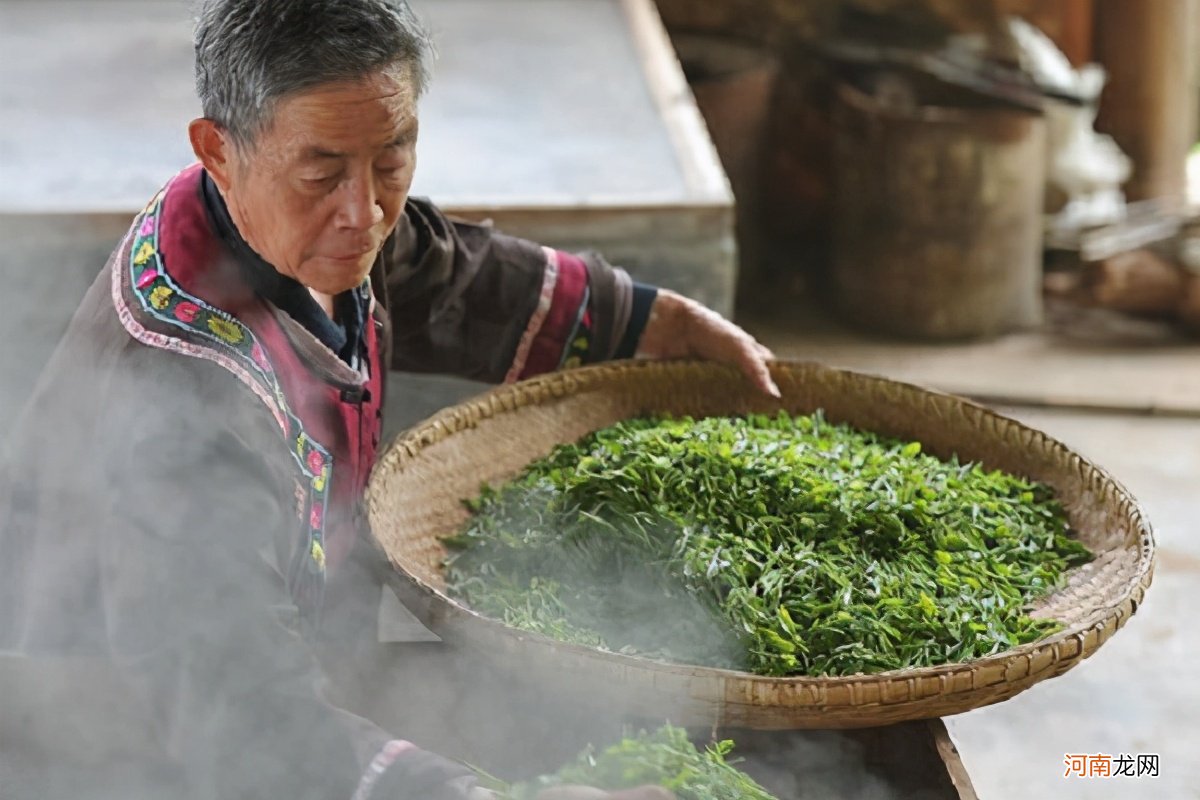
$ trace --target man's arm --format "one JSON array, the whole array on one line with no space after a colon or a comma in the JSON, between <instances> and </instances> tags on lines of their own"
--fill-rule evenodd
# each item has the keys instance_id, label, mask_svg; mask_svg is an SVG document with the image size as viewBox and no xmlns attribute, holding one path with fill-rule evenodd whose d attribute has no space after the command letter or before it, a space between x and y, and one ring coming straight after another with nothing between
<instances>
[{"instance_id":1,"label":"man's arm","mask_svg":"<svg viewBox=\"0 0 1200 800\"><path fill-rule=\"evenodd\" d=\"M632 356L658 290L634 283L625 272L593 254L574 255L496 232L489 227L450 220L428 201L411 199L384 253L385 277L374 288L387 297L392 323L392 368L410 371L450 373L495 383L523 378L564 367Z\"/></svg>"},{"instance_id":2,"label":"man's arm","mask_svg":"<svg viewBox=\"0 0 1200 800\"><path fill-rule=\"evenodd\" d=\"M774 356L740 328L709 309L675 293L632 282L623 270L610 266L597 254L574 255L494 232L490 227L451 221L427 201L411 199L384 253L385 270L375 281L375 292L389 303L392 321L390 365L399 370L449 373L491 382L511 381L562 368L620 358L669 358L698 357L734 365L763 393L780 396L766 364Z\"/></svg>"}]
</instances>

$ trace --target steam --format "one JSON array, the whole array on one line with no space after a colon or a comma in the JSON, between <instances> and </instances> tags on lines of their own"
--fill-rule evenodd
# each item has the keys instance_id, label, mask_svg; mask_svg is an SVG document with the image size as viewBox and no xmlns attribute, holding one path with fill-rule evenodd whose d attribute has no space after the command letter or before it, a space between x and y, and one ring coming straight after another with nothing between
<instances>
[{"instance_id":1,"label":"steam","mask_svg":"<svg viewBox=\"0 0 1200 800\"><path fill-rule=\"evenodd\" d=\"M9 624L0 644L0 796L10 800L86 800L170 796L173 775L149 771L136 756L140 747L171 745L157 720L171 709L146 709L130 687L139 677L103 667L107 620L78 577L95 552L89 539L112 500L96 493L111 481L95 482L96 454L129 436L129 415L98 413L87 396L49 391L32 417L15 425L0 487L0 568L6 618L20 622L35 605L78 593L80 613L58 618L60 628L31 631ZM507 670L500 655L453 643L406 643L366 647L351 643L354 634L374 630L368 623L362 631L332 630L336 644L319 649L330 680L329 700L380 725L390 734L514 781L553 772L587 745L606 746L631 729L655 729L665 721L682 722L694 713L683 698L655 697L652 716L643 696L580 683L578 676L558 675L547 665L536 673ZM782 800L879 800L920 796L892 782L889 771L857 735L835 732L763 733L717 730L716 737L734 739L743 767ZM180 410L157 402L164 397L161 374L91 375L101 343L76 336L48 367L52 373L65 370L85 386L115 380L128 382L127 398L138 398L138 432L167 430ZM665 613L624 619L634 642L662 640L664 619L689 622L672 628L673 647L700 652L711 647L710 607L680 592ZM18 513L50 512L75 522L52 547L33 553L21 545ZM200 576L174 575L160 589L182 581L189 590L235 596L243 587L219 573ZM239 635L237 621L219 616L208 620L180 619L178 629L212 637ZM204 450L182 448L163 457L181 474L211 474ZM253 730L239 732L247 741L268 741L289 725L304 724L301 718L255 720ZM26 566L35 555L40 569L56 575L54 598L24 586ZM272 797L261 776L242 764L230 764L248 797ZM645 569L611 576L631 598L651 591ZM148 513L170 521L187 497L146 497ZM27 508L18 495L36 465L42 508ZM233 428L245 423L242 414L265 414L253 401L225 411L224 420ZM195 740L219 742L230 733L213 714ZM112 481L139 481L137 465L113 464ZM222 665L222 674L235 684L248 667L234 658ZM230 551L224 564L230 576L238 574L247 553ZM33 653L23 649L34 639L72 654L48 656L44 647ZM714 732L701 726L690 731L698 745L710 740ZM125 631L127 637L153 640L158 631ZM281 657L273 671L285 677L294 665ZM166 600L150 593L146 608ZM202 514L196 535L204 535Z\"/></svg>"},{"instance_id":2,"label":"steam","mask_svg":"<svg viewBox=\"0 0 1200 800\"><path fill-rule=\"evenodd\" d=\"M557 675L550 665L515 667L509 655L463 652L458 659L459 685L473 687L472 696L463 696L452 730L469 730L487 737L496 729L495 719L508 719L523 735L493 735L485 747L464 737L446 746L471 756L490 773L521 780L553 772L589 744L601 748L631 731L656 729L666 721L679 724L703 713L686 696L636 695L646 685L631 677L625 695L608 685L588 685L583 676ZM938 763L936 756L913 748L924 744L929 734L918 722L911 727L864 735L858 732L826 731L771 732L693 727L688 732L698 746L727 737L736 743L733 757L743 769L782 800L918 800L940 796L907 773L917 766ZM564 570L581 582L604 584L612 595L604 605L625 612L606 634L619 629L619 641L629 643L632 652L679 663L697 664L696 656L723 662L737 661L734 650L746 643L729 640L729 626L712 605L656 572L653 564L609 564L601 581L585 572L604 562L570 531L554 530L565 520L545 518L534 491L529 503L507 509L504 528L516 531L528 526L554 529L546 544L547 575ZM677 527L664 525L664 531L650 530L649 535L678 533ZM571 572L572 562L587 561L578 574ZM503 673L491 664L509 664ZM436 729L436 711L427 721Z\"/></svg>"},{"instance_id":3,"label":"steam","mask_svg":"<svg viewBox=\"0 0 1200 800\"><path fill-rule=\"evenodd\" d=\"M114 375L96 368L108 348L120 345L76 334L51 359L50 351L90 277L96 274L123 230L64 232L58 218L18 218L0 218L0 238L10 250L3 263L7 285L0 297L3 355L0 359L0 800L134 800L174 796L179 776L166 767L148 767L139 754L145 749L176 747L169 703L141 692L139 669L151 669L150 657L126 671L108 664L111 618L93 564L135 561L142 554L104 549L103 518L114 510L113 487L139 500L138 513L175 525L187 513L193 534L213 560L202 574L162 574L154 563L145 563L140 607L149 613L177 594L200 593L216 602L246 591L234 577L250 558L270 558L272 554L222 549L228 532L209 527L212 510L189 510L186 484L169 496L137 495L138 486L165 465L178 475L208 475L215 469L206 449L183 446L160 453L156 464L127 463L114 455L130 437L170 433L188 425L157 372L135 371ZM336 645L317 649L331 682L324 690L332 701L429 750L464 760L513 780L553 771L589 743L604 747L630 727L650 728L686 717L686 709L661 700L661 715L648 718L640 700L579 683L566 674L553 689L529 675L504 671L495 655L451 643L405 643L372 647L348 643L374 629L370 618L357 631L333 625ZM718 730L737 741L747 769L784 800L807 798L880 800L903 795L869 766L865 746L851 733L760 734ZM239 637L237 618L217 615L179 619L171 632L128 621L120 635L151 655L172 636ZM672 632L692 631L683 651L711 649L710 608L677 594L661 619L688 622ZM278 798L250 751L224 765L246 798ZM304 715L255 719L234 734L242 741L268 743L305 725ZM216 747L231 734L220 712L177 719L197 746ZM219 675L244 690L251 663L230 647ZM247 393L247 402L217 415L232 430L265 413ZM631 639L653 643L663 637L663 620L649 617L632 621ZM34 543L28 534L43 513L63 521L58 538ZM37 396L36 406L26 407L43 366L47 375L69 375L72 380ZM220 687L183 687L198 694L197 706L224 704ZM281 654L267 678L284 680L295 671L295 664ZM225 513L254 515L248 499L230 494ZM70 599L73 614L37 615L38 607ZM114 383L123 386L119 408L96 405ZM326 763L283 765L319 781ZM614 574L632 597L644 592L638 577ZM235 379L210 367L208 378L215 385ZM230 473L256 464L225 464ZM186 435L158 440L187 444ZM713 732L692 730L701 743Z\"/></svg>"},{"instance_id":4,"label":"steam","mask_svg":"<svg viewBox=\"0 0 1200 800\"><path fill-rule=\"evenodd\" d=\"M740 744L734 755L740 752L746 761L739 766L782 800L935 800L945 795L928 788L912 785L927 778L922 775L903 781L898 777L918 765L918 759L903 763L913 753L903 752L902 741L919 733L899 725L885 733L848 731L728 732L727 736Z\"/></svg>"}]
</instances>

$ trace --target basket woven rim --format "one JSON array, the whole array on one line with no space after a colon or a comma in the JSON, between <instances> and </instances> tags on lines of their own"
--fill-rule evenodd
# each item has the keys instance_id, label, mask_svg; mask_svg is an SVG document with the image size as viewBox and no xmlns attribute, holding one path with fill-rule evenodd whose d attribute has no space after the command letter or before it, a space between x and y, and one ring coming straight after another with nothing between
<instances>
[{"instance_id":1,"label":"basket woven rim","mask_svg":"<svg viewBox=\"0 0 1200 800\"><path fill-rule=\"evenodd\" d=\"M1021 677L1083 659L1098 647L1087 648L1088 633L1100 633L1114 618L1118 630L1138 608L1153 577L1155 562L1155 541L1152 526L1140 503L1115 476L1052 436L966 398L923 386L853 370L842 369L807 360L779 359L769 364L773 376L792 371L815 372L946 399L1002 426L1027 434L1054 450L1075 460L1081 472L1091 472L1110 487L1130 508L1130 519L1136 524L1138 540L1138 567L1113 600L1097 607L1083 619L1046 638L975 659L943 664L837 676L769 676L728 668L684 664L566 642L512 626L473 610L410 572L388 551L388 559L401 575L446 605L448 610L496 633L562 654L605 660L639 669L682 676L714 678L780 687L827 687L874 683L893 683L971 673L983 666L1025 661L1028 667ZM402 470L404 461L415 457L421 450L485 420L548 399L566 397L626 373L692 368L738 374L734 367L691 360L638 360L610 362L546 374L490 389L479 396L443 409L400 434L385 450L374 467L367 494L368 510L375 510L382 476ZM971 692L979 688L975 683L939 692L943 696ZM1036 671L1031 667L1036 662L1044 663Z\"/></svg>"}]
</instances>

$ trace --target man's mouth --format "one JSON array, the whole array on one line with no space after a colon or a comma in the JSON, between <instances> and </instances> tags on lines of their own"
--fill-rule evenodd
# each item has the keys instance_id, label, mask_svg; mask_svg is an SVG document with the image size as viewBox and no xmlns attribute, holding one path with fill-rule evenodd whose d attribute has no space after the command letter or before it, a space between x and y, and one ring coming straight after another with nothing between
<instances>
[{"instance_id":1,"label":"man's mouth","mask_svg":"<svg viewBox=\"0 0 1200 800\"><path fill-rule=\"evenodd\" d=\"M331 260L346 262L358 262L368 255L373 254L377 248L370 248L355 252L330 256Z\"/></svg>"}]
</instances>

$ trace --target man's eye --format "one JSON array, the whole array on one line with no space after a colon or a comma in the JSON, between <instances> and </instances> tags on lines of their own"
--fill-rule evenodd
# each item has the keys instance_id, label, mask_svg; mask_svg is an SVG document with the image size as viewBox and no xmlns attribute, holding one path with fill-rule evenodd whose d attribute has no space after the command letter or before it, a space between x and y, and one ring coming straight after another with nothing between
<instances>
[{"instance_id":1,"label":"man's eye","mask_svg":"<svg viewBox=\"0 0 1200 800\"><path fill-rule=\"evenodd\" d=\"M305 183L314 185L330 183L339 177L335 174L329 174L331 175L302 176L302 179Z\"/></svg>"}]
</instances>

